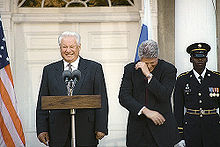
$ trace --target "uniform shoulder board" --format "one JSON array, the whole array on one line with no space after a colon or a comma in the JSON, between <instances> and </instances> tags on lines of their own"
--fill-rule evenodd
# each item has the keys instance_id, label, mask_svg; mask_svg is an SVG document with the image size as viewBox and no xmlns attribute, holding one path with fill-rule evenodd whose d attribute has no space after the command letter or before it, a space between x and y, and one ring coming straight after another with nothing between
<instances>
[{"instance_id":1,"label":"uniform shoulder board","mask_svg":"<svg viewBox=\"0 0 220 147\"><path fill-rule=\"evenodd\" d=\"M220 72L214 71L210 71L213 72L215 74L216 74L220 76Z\"/></svg>"},{"instance_id":2,"label":"uniform shoulder board","mask_svg":"<svg viewBox=\"0 0 220 147\"><path fill-rule=\"evenodd\" d=\"M189 72L190 71L186 72L185 72L179 75L177 78L179 78L188 74Z\"/></svg>"}]
</instances>

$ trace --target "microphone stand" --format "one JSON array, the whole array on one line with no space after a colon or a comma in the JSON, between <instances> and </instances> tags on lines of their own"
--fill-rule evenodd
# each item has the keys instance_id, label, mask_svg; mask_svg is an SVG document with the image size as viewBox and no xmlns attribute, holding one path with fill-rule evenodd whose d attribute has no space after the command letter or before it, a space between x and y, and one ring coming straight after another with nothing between
<instances>
[{"instance_id":1,"label":"microphone stand","mask_svg":"<svg viewBox=\"0 0 220 147\"><path fill-rule=\"evenodd\" d=\"M70 70L64 70L62 74L63 79L64 77L64 81L65 83L67 88L68 96L73 96L75 85L76 87L76 84L80 78L81 76L81 72L78 70L71 71L71 67ZM71 140L71 145L72 147L76 147L75 128L75 113L76 113L74 109L71 109L70 112L72 121L71 130L72 135Z\"/></svg>"},{"instance_id":2,"label":"microphone stand","mask_svg":"<svg viewBox=\"0 0 220 147\"><path fill-rule=\"evenodd\" d=\"M76 147L76 140L75 135L76 137L75 132L75 109L71 109L70 112L72 121L71 130L72 135L71 136L71 145L72 147ZM73 96L73 92L76 84L75 80L75 78L73 82L72 78L69 82L68 80L67 88L68 92L68 96Z\"/></svg>"}]
</instances>

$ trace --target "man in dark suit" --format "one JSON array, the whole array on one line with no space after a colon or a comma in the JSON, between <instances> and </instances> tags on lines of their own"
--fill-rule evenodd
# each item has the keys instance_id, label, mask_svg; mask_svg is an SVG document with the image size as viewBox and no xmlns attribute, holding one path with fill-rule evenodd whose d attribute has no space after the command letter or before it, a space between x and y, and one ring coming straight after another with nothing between
<instances>
[{"instance_id":1,"label":"man in dark suit","mask_svg":"<svg viewBox=\"0 0 220 147\"><path fill-rule=\"evenodd\" d=\"M174 117L172 113L171 104L171 95L175 82L177 69L173 65L163 60L158 59L158 46L156 42L152 40L148 40L141 43L139 49L139 53L140 61L126 65L125 67L119 94L119 101L122 106L126 108L129 112L127 127L127 132L126 143L128 147L172 147L179 142L177 126Z\"/></svg>"},{"instance_id":2,"label":"man in dark suit","mask_svg":"<svg viewBox=\"0 0 220 147\"><path fill-rule=\"evenodd\" d=\"M187 51L191 56L189 61L193 64L193 68L191 71L180 74L178 78L175 86L174 97L174 113L178 124L178 128L183 140L185 140L187 147L215 147L220 146L220 119L217 109L219 109L220 99L219 91L220 85L220 73L208 70L206 67L207 60L207 55L211 48L208 44L204 43L195 43L187 47ZM184 112L184 107L185 109L185 115Z\"/></svg>"},{"instance_id":3,"label":"man in dark suit","mask_svg":"<svg viewBox=\"0 0 220 147\"><path fill-rule=\"evenodd\" d=\"M37 135L39 140L46 145L48 145L52 147L71 147L71 116L69 110L53 110L49 111L41 109L41 96L62 96L67 95L67 91L66 86L62 77L62 72L70 68L73 70L77 69L81 71L81 77L76 86L74 90L74 95L101 95L101 109L77 109L75 116L76 140L77 147L97 147L98 141L108 134L107 123L108 125L108 104L105 81L103 72L101 64L90 60L84 59L78 55L81 49L80 38L79 34L74 32L63 32L58 39L61 55L63 59L57 62L52 63L44 67L38 100L36 112L36 121Z\"/></svg>"}]
</instances>

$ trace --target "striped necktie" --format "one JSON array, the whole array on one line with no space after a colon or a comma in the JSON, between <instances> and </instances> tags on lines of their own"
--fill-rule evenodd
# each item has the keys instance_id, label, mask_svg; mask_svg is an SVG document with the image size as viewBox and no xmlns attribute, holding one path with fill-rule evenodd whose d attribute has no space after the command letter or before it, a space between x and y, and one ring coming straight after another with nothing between
<instances>
[{"instance_id":1,"label":"striped necktie","mask_svg":"<svg viewBox=\"0 0 220 147\"><path fill-rule=\"evenodd\" d=\"M68 70L72 72L72 66L70 62L68 65L67 65L69 69Z\"/></svg>"}]
</instances>

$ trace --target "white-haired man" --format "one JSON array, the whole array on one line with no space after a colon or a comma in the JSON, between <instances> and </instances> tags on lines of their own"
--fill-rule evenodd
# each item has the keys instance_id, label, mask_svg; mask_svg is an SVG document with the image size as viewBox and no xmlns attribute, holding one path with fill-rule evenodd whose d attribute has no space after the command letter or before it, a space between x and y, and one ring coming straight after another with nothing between
<instances>
[{"instance_id":1,"label":"white-haired man","mask_svg":"<svg viewBox=\"0 0 220 147\"><path fill-rule=\"evenodd\" d=\"M81 71L81 77L74 89L74 95L101 95L102 107L99 109L77 109L75 114L76 134L76 143L77 147L96 147L98 143L98 140L103 138L108 132L107 126L108 120L108 104L106 88L104 76L101 64L90 60L84 59L78 55L81 49L80 38L80 34L73 32L64 32L59 36L58 41L60 48L60 52L63 59L59 61L50 64L44 67L38 100L36 112L36 121L37 135L39 140L46 145L48 145L51 147L71 147L71 116L69 110L53 110L49 111L41 109L41 96L58 96L67 95L67 91L66 86L62 77L62 72L70 68L73 70L77 69Z\"/></svg>"},{"instance_id":2,"label":"white-haired man","mask_svg":"<svg viewBox=\"0 0 220 147\"><path fill-rule=\"evenodd\" d=\"M125 66L119 94L119 101L122 106L126 108L129 112L127 127L127 132L126 145L129 147L171 147L178 143L180 139L178 133L177 126L174 117L172 113L171 104L171 96L173 88L175 83L177 70L173 65L165 61L158 58L158 45L155 41L151 40L146 40L140 45L138 55L139 53L140 61L131 63Z\"/></svg>"}]
</instances>

